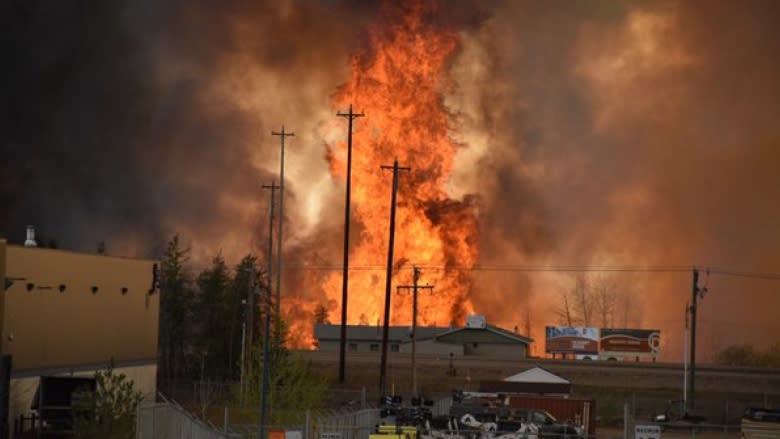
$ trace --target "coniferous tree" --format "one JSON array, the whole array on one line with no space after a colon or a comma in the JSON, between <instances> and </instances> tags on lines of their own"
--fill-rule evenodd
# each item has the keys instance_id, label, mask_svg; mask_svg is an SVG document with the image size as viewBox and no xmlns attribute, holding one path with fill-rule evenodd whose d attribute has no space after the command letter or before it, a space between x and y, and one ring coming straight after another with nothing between
<instances>
[{"instance_id":1,"label":"coniferous tree","mask_svg":"<svg viewBox=\"0 0 780 439\"><path fill-rule=\"evenodd\" d=\"M241 340L241 332L243 327L246 332L245 349L249 349L260 337L260 329L259 300L264 290L264 286L261 281L261 274L259 270L256 257L250 254L242 259L235 269L235 274L232 281L230 298L231 314L231 322L229 335L230 345L229 359L231 365L236 365L231 376L238 379L241 366L240 362L242 349Z\"/></svg>"},{"instance_id":2,"label":"coniferous tree","mask_svg":"<svg viewBox=\"0 0 780 439\"><path fill-rule=\"evenodd\" d=\"M229 362L229 339L231 315L230 301L228 296L231 282L230 273L223 257L220 253L213 260L211 266L199 274L197 281L197 296L194 308L194 321L197 326L197 337L195 345L195 355L200 357L200 378L207 377L214 379L229 377L231 366Z\"/></svg>"},{"instance_id":3,"label":"coniferous tree","mask_svg":"<svg viewBox=\"0 0 780 439\"><path fill-rule=\"evenodd\" d=\"M168 243L161 262L160 271L160 310L158 351L159 355L158 369L159 377L158 381L160 389L165 393L172 393L177 379L181 378L185 371L186 364L185 356L192 331L190 320L193 295L191 274L186 265L189 259L189 248L183 248L178 235L174 235Z\"/></svg>"},{"instance_id":4,"label":"coniferous tree","mask_svg":"<svg viewBox=\"0 0 780 439\"><path fill-rule=\"evenodd\" d=\"M124 374L115 372L112 364L108 369L97 371L95 375L95 390L88 389L80 391L74 394L73 420L73 437L77 439L131 439L135 437L135 427L136 411L143 397L141 393L135 390L133 381Z\"/></svg>"}]
</instances>

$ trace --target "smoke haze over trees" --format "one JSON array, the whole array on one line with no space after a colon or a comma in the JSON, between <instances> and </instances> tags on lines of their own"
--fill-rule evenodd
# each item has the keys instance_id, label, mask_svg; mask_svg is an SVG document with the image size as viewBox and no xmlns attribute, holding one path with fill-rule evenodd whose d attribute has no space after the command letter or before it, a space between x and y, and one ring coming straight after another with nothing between
<instances>
[{"instance_id":1,"label":"smoke haze over trees","mask_svg":"<svg viewBox=\"0 0 780 439\"><path fill-rule=\"evenodd\" d=\"M455 200L471 200L477 211L480 266L596 264L607 265L719 266L757 272L780 272L780 172L780 34L780 3L775 1L545 2L507 0L492 2L452 2L425 18L457 35L457 46L446 65L451 81L442 92L458 145L449 195ZM366 46L366 27L382 19L378 6L359 1L169 2L115 0L93 3L10 1L0 6L4 67L0 73L4 106L0 115L0 235L21 244L26 224L33 224L60 248L93 251L103 241L110 255L161 256L167 237L179 233L199 271L220 251L228 268L247 254L262 254L265 244L267 197L259 188L278 172L278 141L269 134L283 124L297 134L288 146L285 257L291 267L340 265L343 183L329 172L325 143L346 134L342 121L336 120L330 98L347 79L353 54ZM713 275L699 310L702 349L714 354L725 344L759 343L780 333L778 283ZM605 319L662 328L663 351L678 359L684 306L690 295L690 273L619 273L612 276L620 294L596 297L586 317L596 324ZM492 322L509 328L528 325L537 341L544 339L539 329L558 320L560 292L570 290L570 278L558 272L472 271L471 290L463 294ZM286 293L313 306L299 318L312 319L317 304L333 310L317 288L327 273L291 271L284 272ZM172 287L194 292L198 277L184 271ZM183 354L171 345L168 362L179 363ZM356 238L365 225L354 225Z\"/></svg>"}]
</instances>

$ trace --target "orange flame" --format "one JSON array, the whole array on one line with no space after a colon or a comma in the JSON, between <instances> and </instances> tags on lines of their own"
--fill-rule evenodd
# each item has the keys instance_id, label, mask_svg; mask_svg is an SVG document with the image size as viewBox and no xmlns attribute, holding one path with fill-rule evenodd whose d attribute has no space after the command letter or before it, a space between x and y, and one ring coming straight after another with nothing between
<instances>
[{"instance_id":1,"label":"orange flame","mask_svg":"<svg viewBox=\"0 0 780 439\"><path fill-rule=\"evenodd\" d=\"M397 212L391 319L392 324L410 324L412 319L411 298L395 293L395 286L412 284L412 264L437 268L423 269L421 284L435 285L433 294L419 294L418 322L422 325L445 325L462 320L473 308L469 297L470 279L464 270L455 270L455 266L469 268L477 261L477 225L475 215L469 203L450 199L446 189L452 174L456 145L450 137L450 119L443 102L443 95L449 84L445 64L456 48L457 34L425 21L435 7L419 2L410 6L384 5L385 23L368 29L369 41L366 49L352 59L350 80L334 94L334 108L343 109L352 104L355 110L365 112L366 117L356 120L353 130L352 219L363 227L356 242L351 242L348 311L348 323L376 324L383 314L386 264L392 179L391 171L381 171L380 166L391 164L396 156L400 165L411 167L411 171L400 174ZM346 164L346 141L329 146L328 154L332 175L344 179ZM331 274L323 285L329 304L341 306L342 278L340 272ZM340 308L330 308L330 317L339 320Z\"/></svg>"}]
</instances>

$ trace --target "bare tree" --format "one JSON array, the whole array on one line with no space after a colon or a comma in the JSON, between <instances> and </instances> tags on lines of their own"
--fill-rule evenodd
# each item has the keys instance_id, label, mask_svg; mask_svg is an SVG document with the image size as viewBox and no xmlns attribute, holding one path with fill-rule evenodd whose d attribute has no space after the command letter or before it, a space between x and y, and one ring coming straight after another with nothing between
<instances>
[{"instance_id":1,"label":"bare tree","mask_svg":"<svg viewBox=\"0 0 780 439\"><path fill-rule=\"evenodd\" d=\"M591 291L590 283L585 275L585 274L577 274L574 280L574 286L571 293L579 323L587 327L591 326L592 322L593 306L592 292Z\"/></svg>"},{"instance_id":2,"label":"bare tree","mask_svg":"<svg viewBox=\"0 0 780 439\"><path fill-rule=\"evenodd\" d=\"M572 326L572 302L570 297L571 291L568 289L561 289L561 300L558 309L555 311L558 315L560 325Z\"/></svg>"},{"instance_id":3,"label":"bare tree","mask_svg":"<svg viewBox=\"0 0 780 439\"><path fill-rule=\"evenodd\" d=\"M617 294L616 287L614 279L602 275L594 280L591 284L592 288L593 306L597 316L600 320L600 324L602 328L614 327L614 317Z\"/></svg>"}]
</instances>

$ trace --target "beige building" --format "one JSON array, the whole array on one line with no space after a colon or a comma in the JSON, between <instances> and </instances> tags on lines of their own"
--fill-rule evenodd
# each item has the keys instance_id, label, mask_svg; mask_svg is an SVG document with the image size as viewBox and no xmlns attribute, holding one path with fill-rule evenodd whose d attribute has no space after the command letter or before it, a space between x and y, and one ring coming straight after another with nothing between
<instances>
[{"instance_id":1,"label":"beige building","mask_svg":"<svg viewBox=\"0 0 780 439\"><path fill-rule=\"evenodd\" d=\"M116 370L124 373L134 380L136 388L152 399L156 392L156 369L159 305L159 294L154 285L155 261L123 258L27 246L7 245L6 240L0 240L0 279L5 279L5 292L0 300L0 351L12 357L9 419L11 423L21 415L29 412L32 399L38 384L38 377L55 375L92 376L96 370L103 369L113 360Z\"/></svg>"}]
</instances>

